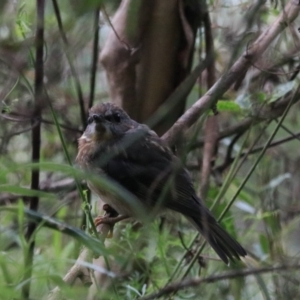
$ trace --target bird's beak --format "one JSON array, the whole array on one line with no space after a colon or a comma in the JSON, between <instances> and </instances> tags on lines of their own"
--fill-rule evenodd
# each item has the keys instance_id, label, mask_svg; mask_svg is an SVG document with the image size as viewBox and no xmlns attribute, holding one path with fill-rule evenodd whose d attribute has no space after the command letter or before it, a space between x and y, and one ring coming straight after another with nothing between
<instances>
[{"instance_id":1,"label":"bird's beak","mask_svg":"<svg viewBox=\"0 0 300 300\"><path fill-rule=\"evenodd\" d=\"M92 122L92 123L88 125L85 131L81 137L79 138L82 140L84 140L88 142L95 141L107 140L108 139L111 137L111 131L110 129L105 122Z\"/></svg>"},{"instance_id":2,"label":"bird's beak","mask_svg":"<svg viewBox=\"0 0 300 300\"><path fill-rule=\"evenodd\" d=\"M93 121L93 123L89 124L83 134L80 139L88 141L91 141L95 139L96 135L96 131L95 126L96 128L95 124L96 125Z\"/></svg>"}]
</instances>

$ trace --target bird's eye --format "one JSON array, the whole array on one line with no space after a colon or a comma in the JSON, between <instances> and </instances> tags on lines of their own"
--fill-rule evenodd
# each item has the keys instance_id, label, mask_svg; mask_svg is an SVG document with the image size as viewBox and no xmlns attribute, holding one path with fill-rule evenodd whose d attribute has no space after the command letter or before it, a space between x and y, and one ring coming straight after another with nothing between
<instances>
[{"instance_id":1,"label":"bird's eye","mask_svg":"<svg viewBox=\"0 0 300 300\"><path fill-rule=\"evenodd\" d=\"M110 122L119 123L121 121L121 117L119 113L115 113L113 114L107 115L106 114L105 119Z\"/></svg>"},{"instance_id":2,"label":"bird's eye","mask_svg":"<svg viewBox=\"0 0 300 300\"><path fill-rule=\"evenodd\" d=\"M121 121L121 117L119 113L116 113L112 116L114 116L114 120L117 124L118 123Z\"/></svg>"},{"instance_id":3,"label":"bird's eye","mask_svg":"<svg viewBox=\"0 0 300 300\"><path fill-rule=\"evenodd\" d=\"M97 123L101 122L102 118L100 115L94 114L90 116L89 116L87 121L88 125L94 122Z\"/></svg>"}]
</instances>

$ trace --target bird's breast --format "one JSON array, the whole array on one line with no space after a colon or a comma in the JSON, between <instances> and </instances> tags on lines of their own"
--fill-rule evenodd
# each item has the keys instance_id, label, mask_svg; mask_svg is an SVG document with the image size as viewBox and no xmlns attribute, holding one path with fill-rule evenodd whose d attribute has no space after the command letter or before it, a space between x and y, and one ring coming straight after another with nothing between
<instances>
[{"instance_id":1,"label":"bird's breast","mask_svg":"<svg viewBox=\"0 0 300 300\"><path fill-rule=\"evenodd\" d=\"M106 189L99 186L96 186L89 182L88 183L89 188L94 192L94 193L98 195L103 202L109 205L116 211L121 215L133 216L132 212L132 208L122 199L116 195L113 195L110 191L109 193Z\"/></svg>"}]
</instances>

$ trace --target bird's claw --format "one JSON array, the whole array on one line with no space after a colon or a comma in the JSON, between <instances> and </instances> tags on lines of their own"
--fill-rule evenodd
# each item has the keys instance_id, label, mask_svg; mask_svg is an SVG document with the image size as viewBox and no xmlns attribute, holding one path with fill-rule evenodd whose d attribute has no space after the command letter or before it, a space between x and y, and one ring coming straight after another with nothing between
<instances>
[{"instance_id":1,"label":"bird's claw","mask_svg":"<svg viewBox=\"0 0 300 300\"><path fill-rule=\"evenodd\" d=\"M101 216L99 216L94 219L95 228L102 224L105 224L109 226L109 230L107 236L107 238L112 238L113 236L113 230L115 222L112 221L113 217Z\"/></svg>"},{"instance_id":2,"label":"bird's claw","mask_svg":"<svg viewBox=\"0 0 300 300\"><path fill-rule=\"evenodd\" d=\"M120 221L129 217L125 215L117 215L119 214L108 205L106 203L103 207L103 210L107 211L105 216L99 216L94 219L94 221L95 227L100 226L98 225L104 224L108 225L110 227L109 230L107 237L108 238L112 238L113 236L113 229L115 224Z\"/></svg>"}]
</instances>

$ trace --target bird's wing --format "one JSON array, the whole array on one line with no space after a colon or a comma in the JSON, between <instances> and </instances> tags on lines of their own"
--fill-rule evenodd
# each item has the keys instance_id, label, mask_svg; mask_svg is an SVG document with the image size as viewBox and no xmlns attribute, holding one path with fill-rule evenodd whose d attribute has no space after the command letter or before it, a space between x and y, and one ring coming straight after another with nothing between
<instances>
[{"instance_id":1,"label":"bird's wing","mask_svg":"<svg viewBox=\"0 0 300 300\"><path fill-rule=\"evenodd\" d=\"M109 159L102 167L102 168L109 177L116 181L136 196L142 201L152 206L162 203L163 206L180 212L188 216L199 215L200 210L203 206L200 200L196 196L189 174L180 164L179 159L174 156L171 151L155 133L151 132L147 132L143 137L135 141L124 150ZM136 128L134 132L130 132L124 138L122 142L125 143L136 135Z\"/></svg>"},{"instance_id":2,"label":"bird's wing","mask_svg":"<svg viewBox=\"0 0 300 300\"><path fill-rule=\"evenodd\" d=\"M180 165L178 160L156 135L152 134L148 134L129 146L123 151L109 159L102 168L110 178L116 181L136 196L146 205L151 207L160 205L181 213L187 217L204 236L223 261L227 264L229 260L233 260L246 255L246 251L225 231L220 227L211 213L197 196L193 187L191 179L187 171Z\"/></svg>"}]
</instances>

